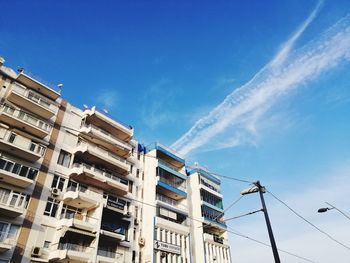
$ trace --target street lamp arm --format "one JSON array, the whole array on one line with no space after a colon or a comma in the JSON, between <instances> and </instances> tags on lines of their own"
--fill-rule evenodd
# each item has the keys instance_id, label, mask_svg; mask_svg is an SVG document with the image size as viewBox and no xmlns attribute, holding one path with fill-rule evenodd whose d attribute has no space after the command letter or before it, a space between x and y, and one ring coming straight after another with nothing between
<instances>
[{"instance_id":1,"label":"street lamp arm","mask_svg":"<svg viewBox=\"0 0 350 263\"><path fill-rule=\"evenodd\" d=\"M327 202L325 202L327 205L331 206L331 209L335 209L336 210L348 219L350 220L350 216L346 214L339 209L333 205Z\"/></svg>"}]
</instances>

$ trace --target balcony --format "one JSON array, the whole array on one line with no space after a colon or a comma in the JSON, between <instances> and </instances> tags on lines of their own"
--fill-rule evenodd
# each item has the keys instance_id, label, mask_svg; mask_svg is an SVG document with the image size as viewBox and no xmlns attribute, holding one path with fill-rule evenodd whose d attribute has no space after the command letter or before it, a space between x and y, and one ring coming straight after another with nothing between
<instances>
[{"instance_id":1,"label":"balcony","mask_svg":"<svg viewBox=\"0 0 350 263\"><path fill-rule=\"evenodd\" d=\"M11 126L27 132L42 139L49 135L52 129L52 125L40 119L21 110L12 107L8 105L5 105L0 108L0 121L1 121Z\"/></svg>"},{"instance_id":2,"label":"balcony","mask_svg":"<svg viewBox=\"0 0 350 263\"><path fill-rule=\"evenodd\" d=\"M94 125L86 125L86 124L81 127L80 132L81 137L91 141L96 144L100 145L105 148L113 152L114 152L120 156L127 157L130 153L132 149L131 145L124 141L112 135L106 131Z\"/></svg>"},{"instance_id":3,"label":"balcony","mask_svg":"<svg viewBox=\"0 0 350 263\"><path fill-rule=\"evenodd\" d=\"M48 119L54 116L57 110L57 106L55 106L53 102L39 94L18 84L14 83L10 92L7 97L9 101L25 109L32 112L41 117L45 119Z\"/></svg>"},{"instance_id":4,"label":"balcony","mask_svg":"<svg viewBox=\"0 0 350 263\"><path fill-rule=\"evenodd\" d=\"M228 247L229 245L229 240L222 237L220 237L214 234L204 233L203 236L205 242L213 243L217 245L227 246Z\"/></svg>"},{"instance_id":5,"label":"balcony","mask_svg":"<svg viewBox=\"0 0 350 263\"><path fill-rule=\"evenodd\" d=\"M115 191L117 194L124 195L128 193L129 181L117 176L115 174L108 171L103 171L92 166L85 164L81 164L75 163L70 171L70 177L87 185L92 185L98 188L102 189L106 191Z\"/></svg>"},{"instance_id":6,"label":"balcony","mask_svg":"<svg viewBox=\"0 0 350 263\"><path fill-rule=\"evenodd\" d=\"M124 263L124 254L116 252L114 252L102 249L99 248L97 252L97 262L100 263Z\"/></svg>"},{"instance_id":7,"label":"balcony","mask_svg":"<svg viewBox=\"0 0 350 263\"><path fill-rule=\"evenodd\" d=\"M66 192L64 193L63 198L64 203L71 206L82 209L91 209L97 207L99 203L99 199L101 198L99 194L90 190L80 187L78 187L72 186L68 187Z\"/></svg>"},{"instance_id":8,"label":"balcony","mask_svg":"<svg viewBox=\"0 0 350 263\"><path fill-rule=\"evenodd\" d=\"M49 257L49 261L55 261L57 262L64 261L68 260L69 263L70 259L73 262L91 262L91 258L93 257L93 249L90 247L69 243L59 243L57 250L50 252Z\"/></svg>"},{"instance_id":9,"label":"balcony","mask_svg":"<svg viewBox=\"0 0 350 263\"><path fill-rule=\"evenodd\" d=\"M156 193L156 197L157 203L158 205L158 203L169 207L174 208L179 211L183 213L188 213L188 209L187 206L178 201L177 201L166 196L158 193Z\"/></svg>"},{"instance_id":10,"label":"balcony","mask_svg":"<svg viewBox=\"0 0 350 263\"><path fill-rule=\"evenodd\" d=\"M153 150L156 150L158 160L159 159L160 159L173 166L176 167L176 171L177 170L184 167L185 165L185 159L180 154L165 146L157 142L146 147L146 153L147 153Z\"/></svg>"},{"instance_id":11,"label":"balcony","mask_svg":"<svg viewBox=\"0 0 350 263\"><path fill-rule=\"evenodd\" d=\"M0 182L4 182L8 184L14 185L23 188L25 188L32 184L38 172L38 170L29 167L16 162L13 162L9 160L3 159L5 158L0 158Z\"/></svg>"},{"instance_id":12,"label":"balcony","mask_svg":"<svg viewBox=\"0 0 350 263\"><path fill-rule=\"evenodd\" d=\"M201 177L203 178L200 178L200 188L222 199L223 197L223 195L221 193L220 186L213 183L209 180L205 178Z\"/></svg>"},{"instance_id":13,"label":"balcony","mask_svg":"<svg viewBox=\"0 0 350 263\"><path fill-rule=\"evenodd\" d=\"M34 142L29 139L9 131L6 131L3 137L4 138L0 138L0 150L8 153L31 162L34 162L41 158L45 154L46 147L40 144Z\"/></svg>"},{"instance_id":14,"label":"balcony","mask_svg":"<svg viewBox=\"0 0 350 263\"><path fill-rule=\"evenodd\" d=\"M104 149L92 144L83 141L79 141L77 146L75 150L75 154L79 159L86 160L90 163L95 163L102 166L106 167L113 171L124 174L128 173L130 170L130 163L126 160Z\"/></svg>"},{"instance_id":15,"label":"balcony","mask_svg":"<svg viewBox=\"0 0 350 263\"><path fill-rule=\"evenodd\" d=\"M89 217L84 217L83 215L79 214L67 213L65 213L61 215L61 219L59 220L57 224L57 228L68 227L74 227L72 228L80 229L91 232L96 232L96 225L97 221Z\"/></svg>"},{"instance_id":16,"label":"balcony","mask_svg":"<svg viewBox=\"0 0 350 263\"><path fill-rule=\"evenodd\" d=\"M157 191L163 195L165 195L171 198L176 200L180 200L186 198L187 196L186 189L182 181L180 184L178 180L171 180L162 176L157 175Z\"/></svg>"},{"instance_id":17,"label":"balcony","mask_svg":"<svg viewBox=\"0 0 350 263\"><path fill-rule=\"evenodd\" d=\"M18 76L16 80L27 87L32 89L45 96L55 101L56 99L60 97L60 93L56 91L51 88L28 75L21 72Z\"/></svg>"},{"instance_id":18,"label":"balcony","mask_svg":"<svg viewBox=\"0 0 350 263\"><path fill-rule=\"evenodd\" d=\"M106 222L102 222L101 227L100 233L105 236L109 237L122 241L126 239L127 230L126 226L113 223Z\"/></svg>"},{"instance_id":19,"label":"balcony","mask_svg":"<svg viewBox=\"0 0 350 263\"><path fill-rule=\"evenodd\" d=\"M177 167L174 166L169 163L165 162L161 160L158 160L158 167L159 167L164 170L184 180L188 179L187 178L187 176L179 172Z\"/></svg>"},{"instance_id":20,"label":"balcony","mask_svg":"<svg viewBox=\"0 0 350 263\"><path fill-rule=\"evenodd\" d=\"M219 205L214 205L202 199L201 201L201 205L204 206L208 207L215 210L219 212L223 212L224 211L223 208L218 206Z\"/></svg>"},{"instance_id":21,"label":"balcony","mask_svg":"<svg viewBox=\"0 0 350 263\"><path fill-rule=\"evenodd\" d=\"M132 138L134 131L134 130L131 126L124 124L121 122L115 120L105 114L102 113L97 110L96 107L92 107L91 109L87 109L83 112L86 117L86 122L88 123L92 123L96 126L99 127L107 132L113 136L119 138L119 139L124 141L128 141Z\"/></svg>"},{"instance_id":22,"label":"balcony","mask_svg":"<svg viewBox=\"0 0 350 263\"><path fill-rule=\"evenodd\" d=\"M6 189L2 188L0 188L0 214L13 218L23 215L24 212L29 198L26 195Z\"/></svg>"},{"instance_id":23,"label":"balcony","mask_svg":"<svg viewBox=\"0 0 350 263\"><path fill-rule=\"evenodd\" d=\"M14 234L8 232L0 231L0 253L3 253L11 249L15 246L16 242L15 235L12 235Z\"/></svg>"}]
</instances>

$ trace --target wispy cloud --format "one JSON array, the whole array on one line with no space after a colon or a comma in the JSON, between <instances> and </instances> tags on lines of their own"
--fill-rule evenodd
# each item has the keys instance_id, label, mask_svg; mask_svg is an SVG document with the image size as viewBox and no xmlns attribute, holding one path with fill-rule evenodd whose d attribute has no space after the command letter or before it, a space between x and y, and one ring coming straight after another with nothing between
<instances>
[{"instance_id":1,"label":"wispy cloud","mask_svg":"<svg viewBox=\"0 0 350 263\"><path fill-rule=\"evenodd\" d=\"M97 97L96 100L99 106L100 107L108 111L115 109L118 102L119 95L118 95L117 91L113 90L102 90Z\"/></svg>"},{"instance_id":2,"label":"wispy cloud","mask_svg":"<svg viewBox=\"0 0 350 263\"><path fill-rule=\"evenodd\" d=\"M200 119L181 137L171 147L185 155L186 154L213 141L216 136L234 128L235 131L238 131L242 141L242 135L251 136L256 132L255 126L267 110L279 100L282 96L287 94L292 90L301 86L306 82L317 78L321 73L334 67L344 60L349 60L350 56L350 15L343 18L323 33L316 39L310 42L300 49L292 51L293 46L303 32L316 16L321 4L320 2L300 27L282 47L275 57L266 65L248 82L228 95L221 104L217 106L204 117Z\"/></svg>"},{"instance_id":3,"label":"wispy cloud","mask_svg":"<svg viewBox=\"0 0 350 263\"><path fill-rule=\"evenodd\" d=\"M149 128L153 130L157 128L163 124L172 121L174 118L173 112L169 109L169 105L173 102L175 96L174 93L175 89L170 89L167 87L174 84L169 79L165 78L161 78L150 86L145 94L144 93L143 101L146 102L142 108L142 112L141 112L144 124Z\"/></svg>"}]
</instances>

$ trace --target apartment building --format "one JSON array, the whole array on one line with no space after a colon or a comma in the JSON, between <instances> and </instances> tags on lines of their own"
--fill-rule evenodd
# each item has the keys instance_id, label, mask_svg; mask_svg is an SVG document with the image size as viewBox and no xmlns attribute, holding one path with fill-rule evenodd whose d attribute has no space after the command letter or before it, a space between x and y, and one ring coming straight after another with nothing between
<instances>
[{"instance_id":1,"label":"apartment building","mask_svg":"<svg viewBox=\"0 0 350 263\"><path fill-rule=\"evenodd\" d=\"M194 166L188 168L189 180L188 178L189 189L188 194L191 201L189 204L190 214L191 217L197 219L192 221L193 223L191 228L192 242L192 248L191 252L195 262L218 263L230 263L231 261L229 242L228 243L227 227L223 219L224 215L223 200L223 196L220 189L221 182L220 179L211 173L205 168L195 164Z\"/></svg>"},{"instance_id":2,"label":"apartment building","mask_svg":"<svg viewBox=\"0 0 350 263\"><path fill-rule=\"evenodd\" d=\"M60 92L22 70L16 72L3 65L4 61L0 56L0 263L36 262L97 263L231 263L226 228L223 219L222 195L220 191L220 180L205 169L198 166L187 168L184 157L160 143L154 143L143 148L134 137L134 128L111 117L107 113L94 107L79 108L62 99Z\"/></svg>"},{"instance_id":3,"label":"apartment building","mask_svg":"<svg viewBox=\"0 0 350 263\"><path fill-rule=\"evenodd\" d=\"M141 236L139 242L142 246L141 252L143 256L141 262L147 263L152 262L157 263L161 262L174 263L187 263L191 262L190 257L190 224L188 216L187 178L184 159L170 149L159 143L155 143L146 147L144 158L144 184L142 196L143 203L142 210L142 225Z\"/></svg>"},{"instance_id":4,"label":"apartment building","mask_svg":"<svg viewBox=\"0 0 350 263\"><path fill-rule=\"evenodd\" d=\"M138 236L138 220L136 216L139 184L139 176L142 172L141 157L137 150L138 143L133 137L134 131L132 127L109 117L106 113L95 108L79 109L60 98L60 93L22 71L18 73L4 66L2 57L0 63L0 208L0 262L99 262L103 263L114 262L138 262Z\"/></svg>"}]
</instances>

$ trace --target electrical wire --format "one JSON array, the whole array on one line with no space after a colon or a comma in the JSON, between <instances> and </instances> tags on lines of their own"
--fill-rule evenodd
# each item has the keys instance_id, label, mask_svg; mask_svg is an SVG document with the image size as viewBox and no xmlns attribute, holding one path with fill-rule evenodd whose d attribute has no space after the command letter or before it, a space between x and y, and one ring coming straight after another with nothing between
<instances>
[{"instance_id":1,"label":"electrical wire","mask_svg":"<svg viewBox=\"0 0 350 263\"><path fill-rule=\"evenodd\" d=\"M208 172L208 173L222 178L236 181L244 183L252 184L253 182L254 181L250 181L243 179L241 179L229 176L225 176L217 173L212 172Z\"/></svg>"},{"instance_id":2,"label":"electrical wire","mask_svg":"<svg viewBox=\"0 0 350 263\"><path fill-rule=\"evenodd\" d=\"M262 209L258 209L260 210L253 211L248 213L233 217L225 219L224 222L230 221L231 220L240 218L246 216L251 215L256 213L261 212L264 210Z\"/></svg>"},{"instance_id":3,"label":"electrical wire","mask_svg":"<svg viewBox=\"0 0 350 263\"><path fill-rule=\"evenodd\" d=\"M323 230L318 227L314 224L308 220L306 219L297 212L284 202L272 193L270 191L266 190L270 195L286 207L293 213L304 221L310 225L318 231L326 236L333 241L347 249L350 250L350 247L337 240L332 236Z\"/></svg>"},{"instance_id":4,"label":"electrical wire","mask_svg":"<svg viewBox=\"0 0 350 263\"><path fill-rule=\"evenodd\" d=\"M237 236L248 239L249 240L258 243L267 247L271 247L272 246L266 243L250 237L243 234L239 233L232 229L233 228L227 227L231 229L226 231ZM316 262L312 260L288 251L282 249L278 249L278 251L285 253L291 256L293 256L302 260L313 263L317 263Z\"/></svg>"}]
</instances>

